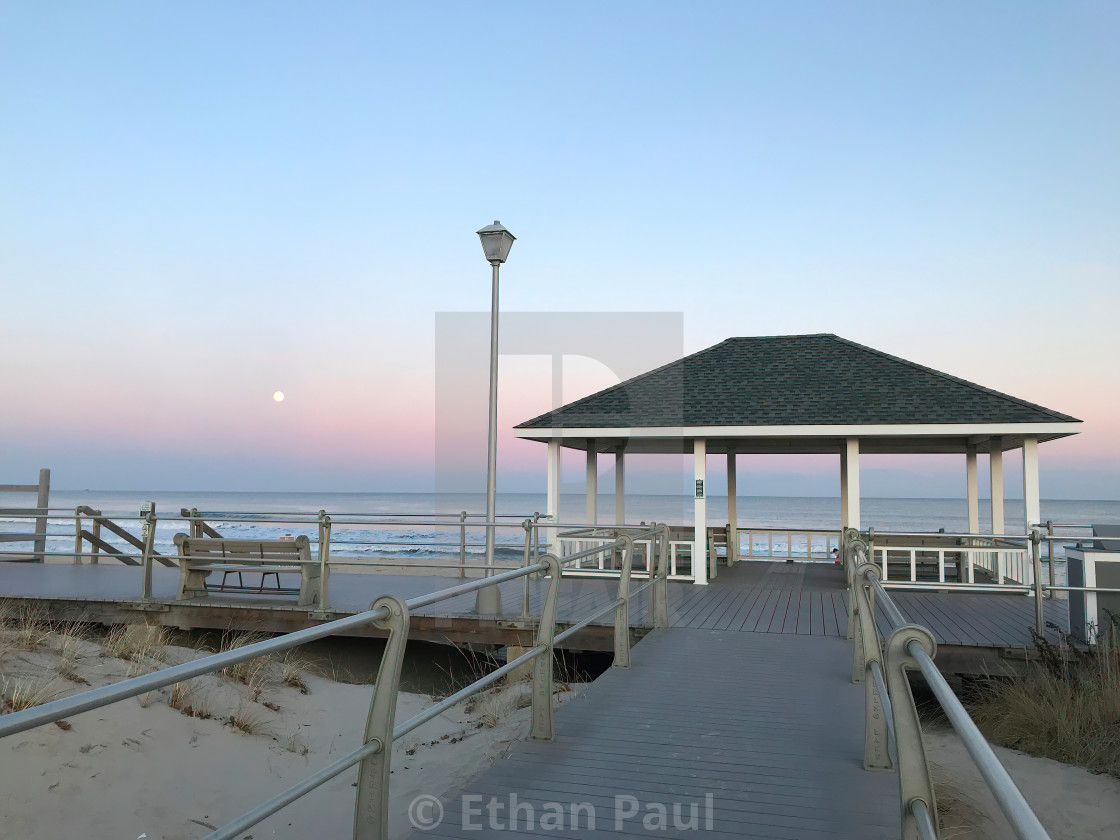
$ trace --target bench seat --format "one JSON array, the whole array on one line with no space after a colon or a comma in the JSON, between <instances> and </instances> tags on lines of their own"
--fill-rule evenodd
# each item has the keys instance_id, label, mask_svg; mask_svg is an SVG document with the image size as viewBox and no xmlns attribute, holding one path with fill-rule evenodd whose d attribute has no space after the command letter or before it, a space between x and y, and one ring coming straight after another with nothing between
<instances>
[{"instance_id":1,"label":"bench seat","mask_svg":"<svg viewBox=\"0 0 1120 840\"><path fill-rule=\"evenodd\" d=\"M317 560L311 558L309 537L302 535L293 540L253 540L200 537L179 533L173 538L178 550L180 573L179 600L203 597L215 591L297 595L299 605L313 606L318 602L320 566ZM299 572L301 578L299 587L281 587L279 574ZM260 586L246 586L243 577L245 573L261 574ZM222 584L207 585L207 577L216 572L222 573ZM265 587L265 579L269 576L275 576L275 587ZM231 574L238 575L238 583L234 585L227 583Z\"/></svg>"}]
</instances>

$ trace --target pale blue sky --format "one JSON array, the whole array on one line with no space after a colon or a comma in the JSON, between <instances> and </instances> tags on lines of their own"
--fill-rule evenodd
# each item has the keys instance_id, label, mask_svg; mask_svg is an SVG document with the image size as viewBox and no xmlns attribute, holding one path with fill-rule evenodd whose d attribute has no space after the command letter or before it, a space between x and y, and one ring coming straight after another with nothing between
<instances>
[{"instance_id":1,"label":"pale blue sky","mask_svg":"<svg viewBox=\"0 0 1120 840\"><path fill-rule=\"evenodd\" d=\"M498 217L519 237L504 274L503 309L684 312L686 352L734 335L832 332L1083 418L1086 434L1042 448L1043 495L1120 498L1120 163L1120 3L566 3L562 4L14 2L0 4L0 373L7 393L0 434L13 443L0 452L0 481L49 465L63 487L388 490L425 488L431 484L434 312L487 309L489 276L473 231ZM502 437L511 490L543 488L543 453ZM834 487L831 470L774 466L775 486ZM952 493L961 482L955 462L920 472L931 496ZM541 402L522 382L510 411ZM895 472L882 491L905 493L911 479Z\"/></svg>"}]
</instances>

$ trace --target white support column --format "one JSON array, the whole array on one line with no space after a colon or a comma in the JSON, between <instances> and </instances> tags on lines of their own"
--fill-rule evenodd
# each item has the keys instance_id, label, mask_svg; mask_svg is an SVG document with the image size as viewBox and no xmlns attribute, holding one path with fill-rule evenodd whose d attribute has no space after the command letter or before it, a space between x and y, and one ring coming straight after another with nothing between
<instances>
[{"instance_id":1,"label":"white support column","mask_svg":"<svg viewBox=\"0 0 1120 840\"><path fill-rule=\"evenodd\" d=\"M706 483L706 439L695 439L694 444L694 539L692 547L692 569L696 584L708 584L708 563L706 530L707 526L706 501L707 492Z\"/></svg>"},{"instance_id":2,"label":"white support column","mask_svg":"<svg viewBox=\"0 0 1120 840\"><path fill-rule=\"evenodd\" d=\"M966 450L966 483L968 518L968 534L979 534L979 508L978 485L977 450L975 444L968 444Z\"/></svg>"},{"instance_id":3,"label":"white support column","mask_svg":"<svg viewBox=\"0 0 1120 840\"><path fill-rule=\"evenodd\" d=\"M727 453L727 476L728 518L729 531L727 537L727 561L729 566L737 562L739 545L737 529L738 529L737 508L737 471L736 454L733 450Z\"/></svg>"},{"instance_id":4,"label":"white support column","mask_svg":"<svg viewBox=\"0 0 1120 840\"><path fill-rule=\"evenodd\" d=\"M1037 438L1025 438L1023 444L1023 465L1024 497L1026 521L1028 532L1033 525L1039 524L1041 520Z\"/></svg>"},{"instance_id":5,"label":"white support column","mask_svg":"<svg viewBox=\"0 0 1120 840\"><path fill-rule=\"evenodd\" d=\"M616 524L621 525L625 524L625 455L624 450L620 447L615 454L615 514Z\"/></svg>"},{"instance_id":6,"label":"white support column","mask_svg":"<svg viewBox=\"0 0 1120 840\"><path fill-rule=\"evenodd\" d=\"M842 474L842 522L845 527L860 529L860 486L859 457L860 447L858 438L848 438L845 442L842 458L841 468Z\"/></svg>"},{"instance_id":7,"label":"white support column","mask_svg":"<svg viewBox=\"0 0 1120 840\"><path fill-rule=\"evenodd\" d=\"M991 481L991 521L993 534L1004 534L1004 486L1002 448L1002 438L998 437L991 438L989 462Z\"/></svg>"},{"instance_id":8,"label":"white support column","mask_svg":"<svg viewBox=\"0 0 1120 840\"><path fill-rule=\"evenodd\" d=\"M560 521L559 505L560 499L561 473L561 443L559 439L552 439L548 444L546 514L551 517L551 522L556 523ZM546 541L549 551L556 553L560 549L557 540L558 529L554 528L546 528Z\"/></svg>"},{"instance_id":9,"label":"white support column","mask_svg":"<svg viewBox=\"0 0 1120 840\"><path fill-rule=\"evenodd\" d=\"M595 439L589 439L587 443L586 466L586 519L589 524L597 524L597 460L596 443Z\"/></svg>"}]
</instances>

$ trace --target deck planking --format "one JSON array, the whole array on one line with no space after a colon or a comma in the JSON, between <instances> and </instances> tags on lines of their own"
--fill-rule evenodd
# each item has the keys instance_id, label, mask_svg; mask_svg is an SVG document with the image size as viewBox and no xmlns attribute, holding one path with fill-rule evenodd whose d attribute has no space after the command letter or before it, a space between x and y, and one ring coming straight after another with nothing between
<instances>
[{"instance_id":1,"label":"deck planking","mask_svg":"<svg viewBox=\"0 0 1120 840\"><path fill-rule=\"evenodd\" d=\"M445 804L444 822L423 837L532 837L524 816L514 827L507 816L489 825L484 808L491 801L508 807L511 795L540 814L546 803L557 803L570 815L572 803L591 804L597 824L547 833L582 838L614 836L696 837L696 831L648 828L641 821L651 803L677 804L686 817L693 802L701 820L702 836L715 838L866 839L897 837L899 821L896 775L863 771L863 690L850 682L850 644L837 637L673 628L653 631L633 648L631 669L612 669L556 713L556 739L550 743L524 741ZM616 809L616 797L632 797L640 812L632 818ZM789 662L798 662L797 679L790 679ZM698 691L706 702L695 703Z\"/></svg>"}]
</instances>

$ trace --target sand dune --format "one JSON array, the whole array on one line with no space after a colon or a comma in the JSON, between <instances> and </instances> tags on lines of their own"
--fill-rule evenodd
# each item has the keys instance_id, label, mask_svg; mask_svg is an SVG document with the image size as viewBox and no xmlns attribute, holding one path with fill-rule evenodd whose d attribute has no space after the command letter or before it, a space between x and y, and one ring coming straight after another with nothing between
<instances>
[{"instance_id":1,"label":"sand dune","mask_svg":"<svg viewBox=\"0 0 1120 840\"><path fill-rule=\"evenodd\" d=\"M51 724L0 741L0 816L5 837L185 840L202 836L360 744L373 688L303 675L308 691L272 682L253 700L255 690L227 678L208 676L191 681L189 693L167 689L69 718L67 730ZM431 721L393 745L392 836L408 835L407 806L419 794L443 796L457 789L491 763L511 741L528 733L527 684L519 683L487 693ZM255 838L344 837L352 833L356 767L247 832ZM70 693L85 686L57 675L58 656L50 651L9 651L2 660L9 690L18 680L54 681L53 694ZM136 668L135 663L101 655L101 645L84 643L72 676L97 685L119 680ZM425 696L400 694L396 721L403 721L433 701ZM200 655L191 649L167 647L163 655L169 664ZM211 716L202 719L171 707L170 702ZM243 732L227 721L232 716L253 732Z\"/></svg>"}]
</instances>

